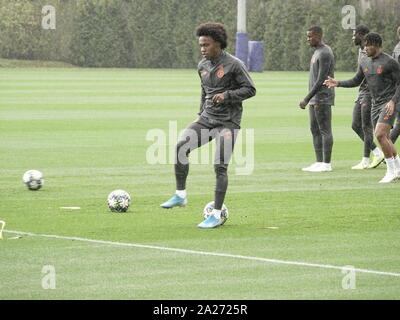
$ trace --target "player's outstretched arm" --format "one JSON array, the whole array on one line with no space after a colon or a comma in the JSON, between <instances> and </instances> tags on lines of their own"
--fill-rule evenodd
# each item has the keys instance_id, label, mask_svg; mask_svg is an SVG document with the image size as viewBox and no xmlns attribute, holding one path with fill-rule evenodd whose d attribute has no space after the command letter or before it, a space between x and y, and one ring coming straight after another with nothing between
<instances>
[{"instance_id":1,"label":"player's outstretched arm","mask_svg":"<svg viewBox=\"0 0 400 320\"><path fill-rule=\"evenodd\" d=\"M361 65L359 65L358 70L356 74L352 79L341 81L337 81L337 87L343 87L347 88L356 87L360 86L365 77Z\"/></svg>"},{"instance_id":2,"label":"player's outstretched arm","mask_svg":"<svg viewBox=\"0 0 400 320\"><path fill-rule=\"evenodd\" d=\"M400 102L400 64L395 61L392 60L390 66L389 70L391 70L391 73L392 79L396 86L396 91L394 95L391 100L395 103L395 104Z\"/></svg>"}]
</instances>

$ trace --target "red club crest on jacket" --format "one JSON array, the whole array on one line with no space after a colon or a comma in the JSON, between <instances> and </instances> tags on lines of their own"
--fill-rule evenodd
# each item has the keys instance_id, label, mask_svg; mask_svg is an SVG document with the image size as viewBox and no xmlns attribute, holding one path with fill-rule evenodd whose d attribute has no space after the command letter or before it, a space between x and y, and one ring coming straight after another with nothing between
<instances>
[{"instance_id":1,"label":"red club crest on jacket","mask_svg":"<svg viewBox=\"0 0 400 320\"><path fill-rule=\"evenodd\" d=\"M217 72L216 77L222 79L220 78L224 77L225 73L224 72L224 68L223 66L219 66L218 68L219 70Z\"/></svg>"}]
</instances>

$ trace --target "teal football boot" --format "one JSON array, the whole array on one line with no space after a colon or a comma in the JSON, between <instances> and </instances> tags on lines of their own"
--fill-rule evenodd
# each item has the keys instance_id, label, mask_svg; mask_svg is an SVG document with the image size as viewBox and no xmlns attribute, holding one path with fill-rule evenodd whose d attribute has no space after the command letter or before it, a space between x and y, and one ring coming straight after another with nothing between
<instances>
[{"instance_id":1,"label":"teal football boot","mask_svg":"<svg viewBox=\"0 0 400 320\"><path fill-rule=\"evenodd\" d=\"M187 198L182 198L175 194L172 198L165 202L160 205L160 207L167 209L168 209L179 206L181 207L186 205L187 203Z\"/></svg>"},{"instance_id":2,"label":"teal football boot","mask_svg":"<svg viewBox=\"0 0 400 320\"><path fill-rule=\"evenodd\" d=\"M214 216L215 215L210 215L209 217L198 225L199 228L209 229L210 228L214 228L219 226L223 224L223 219L219 219Z\"/></svg>"}]
</instances>

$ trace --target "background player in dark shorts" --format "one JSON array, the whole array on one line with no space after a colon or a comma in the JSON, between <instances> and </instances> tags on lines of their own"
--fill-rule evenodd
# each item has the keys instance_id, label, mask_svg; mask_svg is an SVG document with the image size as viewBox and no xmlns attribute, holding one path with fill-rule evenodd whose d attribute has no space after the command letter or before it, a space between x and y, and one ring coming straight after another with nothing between
<instances>
[{"instance_id":1,"label":"background player in dark shorts","mask_svg":"<svg viewBox=\"0 0 400 320\"><path fill-rule=\"evenodd\" d=\"M228 184L227 170L242 117L242 101L255 95L256 91L253 82L244 65L239 59L224 51L227 46L227 35L223 24L209 22L196 27L196 36L198 36L201 53L204 59L198 63L198 73L201 80L201 100L199 118L185 129L176 146L176 161L175 165L176 191L175 195L166 202L161 204L161 207L166 209L186 205L186 181L189 170L188 156L190 152L214 139L216 140L216 153L214 159L214 170L216 175L215 202L215 208L207 219L199 224L199 228L214 228L222 224L221 212Z\"/></svg>"},{"instance_id":2,"label":"background player in dark shorts","mask_svg":"<svg viewBox=\"0 0 400 320\"><path fill-rule=\"evenodd\" d=\"M303 171L314 172L323 172L332 171L331 162L331 156L333 144L333 139L331 123L332 119L331 107L334 103L334 92L333 88L328 88L323 86L324 80L329 76L333 77L335 64L335 60L331 48L322 41L323 33L322 29L318 26L312 26L307 32L307 40L310 46L316 49L311 59L309 81L309 92L305 98L299 103L300 108L304 109L309 104L310 129L312 134L314 151L317 161L308 167L302 169Z\"/></svg>"},{"instance_id":3,"label":"background player in dark shorts","mask_svg":"<svg viewBox=\"0 0 400 320\"><path fill-rule=\"evenodd\" d=\"M371 98L365 78L359 88L359 93L354 105L352 119L352 128L364 143L363 156L360 162L356 165L351 168L353 169L364 169L377 167L384 159L384 155L374 142L373 126L371 118ZM367 56L364 46L364 36L369 33L369 28L364 25L358 25L354 31L353 29L353 35L352 39L354 44L359 47L358 63L360 63L361 58ZM374 155L372 162L370 164L370 152L372 151Z\"/></svg>"},{"instance_id":4,"label":"background player in dark shorts","mask_svg":"<svg viewBox=\"0 0 400 320\"><path fill-rule=\"evenodd\" d=\"M373 122L375 126L375 135L384 153L387 166L387 171L385 175L379 182L384 183L392 182L400 177L400 159L394 146L389 136L399 105L400 99L400 64L392 58L393 57L381 51L382 39L380 35L376 33L368 33L365 38L365 45L367 57L361 59L357 73L354 78L344 81L338 81L330 77L323 84L330 87L355 87L361 84L364 79L366 79L371 95L373 104L371 110Z\"/></svg>"},{"instance_id":5,"label":"background player in dark shorts","mask_svg":"<svg viewBox=\"0 0 400 320\"><path fill-rule=\"evenodd\" d=\"M374 107L371 113L371 117L374 127L376 127L378 123L385 123L392 128L398 112L393 112L393 113L389 115L386 110L386 104L388 103L382 103L382 104L374 106ZM398 110L398 105L396 105L396 109Z\"/></svg>"},{"instance_id":6,"label":"background player in dark shorts","mask_svg":"<svg viewBox=\"0 0 400 320\"><path fill-rule=\"evenodd\" d=\"M400 134L400 113L399 111L397 118L396 123L390 134L390 138L394 144L396 142L398 137ZM400 63L400 25L397 30L397 36L399 41L395 47L392 55L395 60Z\"/></svg>"}]
</instances>

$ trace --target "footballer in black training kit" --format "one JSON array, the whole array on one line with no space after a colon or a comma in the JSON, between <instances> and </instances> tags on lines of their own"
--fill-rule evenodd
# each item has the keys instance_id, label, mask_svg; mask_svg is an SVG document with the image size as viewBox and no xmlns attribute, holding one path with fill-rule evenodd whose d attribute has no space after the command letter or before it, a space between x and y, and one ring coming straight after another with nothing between
<instances>
[{"instance_id":1,"label":"footballer in black training kit","mask_svg":"<svg viewBox=\"0 0 400 320\"><path fill-rule=\"evenodd\" d=\"M363 157L359 163L351 167L352 169L359 170L377 168L384 160L384 155L380 149L374 142L374 130L371 118L371 97L366 80L364 78L359 88L358 96L356 99L353 110L352 121L352 128L357 135L358 135L363 142ZM352 39L354 44L359 47L358 64L360 64L362 58L367 57L367 53L365 47L365 37L370 31L366 25L358 25L354 31L353 29L353 35ZM373 159L370 164L370 156L371 150L373 153Z\"/></svg>"},{"instance_id":2,"label":"footballer in black training kit","mask_svg":"<svg viewBox=\"0 0 400 320\"><path fill-rule=\"evenodd\" d=\"M331 162L331 157L333 145L332 122L332 114L331 107L334 103L335 94L333 88L328 88L323 85L324 80L329 76L334 77L335 59L332 49L328 45L323 42L323 31L321 27L317 26L311 26L307 32L307 41L311 47L315 49L310 63L309 80L309 91L307 95L299 104L300 108L305 109L308 103L309 105L310 128L312 135L313 145L315 153L316 162L307 167L301 169L302 171L313 172L327 172L332 171Z\"/></svg>"},{"instance_id":3,"label":"footballer in black training kit","mask_svg":"<svg viewBox=\"0 0 400 320\"><path fill-rule=\"evenodd\" d=\"M382 51L382 39L380 35L376 33L370 32L365 37L365 46L367 57L361 58L357 73L353 78L345 81L338 81L330 77L323 83L329 87L355 87L360 85L365 78L371 95L372 101L371 115L376 137L384 154L387 167L386 175L378 182L383 183L388 183L400 178L400 159L394 145L390 139L389 134L400 107L400 65L394 58Z\"/></svg>"},{"instance_id":4,"label":"footballer in black training kit","mask_svg":"<svg viewBox=\"0 0 400 320\"><path fill-rule=\"evenodd\" d=\"M221 217L221 210L223 205L228 184L228 178L227 171L242 118L242 101L256 95L256 90L254 84L243 62L225 51L228 37L223 24L210 22L199 25L196 29L201 54L203 58L198 65L198 73L201 80L201 96L200 109L198 113L198 118L185 129L176 146L175 170L176 184L176 192L171 199L161 204L162 208L168 209L179 206L187 205L186 182L189 170L188 156L190 152L214 139L216 140L216 151L214 157L214 169L216 176L216 184L214 198L214 208L209 217L199 224L198 228L214 228L223 224L223 217Z\"/></svg>"}]
</instances>

